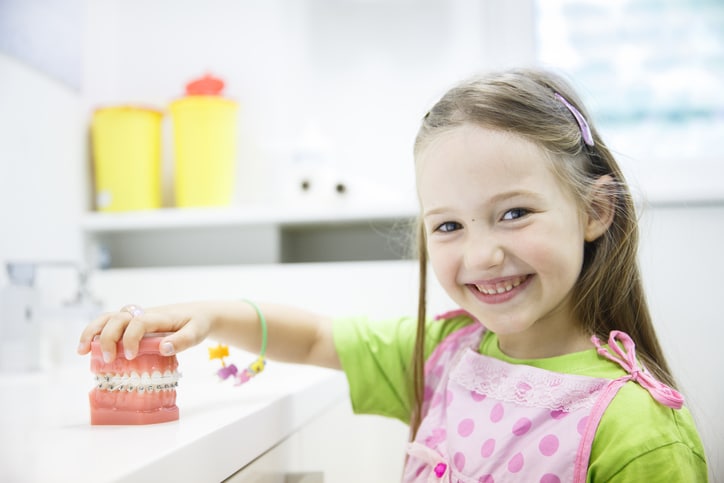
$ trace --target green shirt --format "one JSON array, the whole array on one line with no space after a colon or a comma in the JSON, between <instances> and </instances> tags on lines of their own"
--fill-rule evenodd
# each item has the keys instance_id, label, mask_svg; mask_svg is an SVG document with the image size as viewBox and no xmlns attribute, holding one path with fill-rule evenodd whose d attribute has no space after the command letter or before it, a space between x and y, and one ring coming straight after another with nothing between
<instances>
[{"instance_id":1,"label":"green shirt","mask_svg":"<svg viewBox=\"0 0 724 483\"><path fill-rule=\"evenodd\" d=\"M633 382L624 384L603 415L592 446L587 482L707 482L707 468L702 444L690 413L686 408L675 410L657 403L644 388ZM363 317L336 319L334 325L334 342L349 384L352 407L356 413L375 414L391 417L409 423L412 400L409 390L410 366L416 330L416 319L410 318L382 321L373 321ZM551 358L524 360L508 357L500 351L496 335L487 330L478 350L481 354L514 364L524 364L555 372L613 379L626 374L619 365L599 356L594 349ZM426 330L425 358L450 333L471 323L471 318L461 316L446 320L428 322Z\"/></svg>"}]
</instances>

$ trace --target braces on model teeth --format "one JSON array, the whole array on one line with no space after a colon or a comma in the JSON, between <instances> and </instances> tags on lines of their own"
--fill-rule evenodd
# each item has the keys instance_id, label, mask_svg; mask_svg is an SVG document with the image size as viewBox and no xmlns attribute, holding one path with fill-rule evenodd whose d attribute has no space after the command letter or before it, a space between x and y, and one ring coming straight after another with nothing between
<instances>
[{"instance_id":1,"label":"braces on model teeth","mask_svg":"<svg viewBox=\"0 0 724 483\"><path fill-rule=\"evenodd\" d=\"M480 292L487 295L501 294L510 291L514 288L518 286L525 281L528 277L519 277L511 281L503 282L488 286L477 284L475 284L476 289Z\"/></svg>"},{"instance_id":2,"label":"braces on model teeth","mask_svg":"<svg viewBox=\"0 0 724 483\"><path fill-rule=\"evenodd\" d=\"M128 374L96 374L95 379L97 389L111 392L116 391L124 391L131 392L136 391L139 393L159 391L166 391L177 388L180 375L177 371L165 371L162 375L159 371L155 371L150 375L145 372L140 375L135 371Z\"/></svg>"}]
</instances>

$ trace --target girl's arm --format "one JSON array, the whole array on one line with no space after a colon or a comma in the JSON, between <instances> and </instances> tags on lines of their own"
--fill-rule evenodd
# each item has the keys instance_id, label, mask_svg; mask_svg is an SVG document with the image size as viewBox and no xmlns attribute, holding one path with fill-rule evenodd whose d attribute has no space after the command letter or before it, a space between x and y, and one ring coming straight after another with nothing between
<instances>
[{"instance_id":1,"label":"girl's arm","mask_svg":"<svg viewBox=\"0 0 724 483\"><path fill-rule=\"evenodd\" d=\"M104 314L89 324L81 334L78 351L81 355L90 352L90 343L97 334L105 357L109 361L116 357L116 343L122 339L127 358L135 357L140 339L148 332L173 332L161 341L160 348L162 354L169 355L180 352L209 338L253 352L260 351L262 328L257 313L250 303L242 301L209 301L178 304L150 308L135 316L125 310ZM271 359L287 362L310 364L339 369L341 365L334 346L331 319L293 307L271 304L260 304L259 308L266 319L268 332L267 356Z\"/></svg>"}]
</instances>

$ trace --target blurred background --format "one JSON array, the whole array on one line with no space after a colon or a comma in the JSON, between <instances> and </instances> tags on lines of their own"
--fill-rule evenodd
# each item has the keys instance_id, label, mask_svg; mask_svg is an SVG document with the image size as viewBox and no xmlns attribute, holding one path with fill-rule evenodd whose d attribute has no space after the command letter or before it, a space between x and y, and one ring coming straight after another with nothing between
<instances>
[{"instance_id":1,"label":"blurred background","mask_svg":"<svg viewBox=\"0 0 724 483\"><path fill-rule=\"evenodd\" d=\"M73 258L83 257L80 227L94 223L86 215L98 207L93 177L90 126L96 110L114 106L139 106L161 111L162 207L174 207L173 159L170 104L183 96L186 83L210 73L226 82L223 95L238 104L233 205L294 205L294 169L300 161L315 159L319 182L342 183L360 208L382 200L402 213L414 205L411 146L421 116L451 84L472 74L511 66L541 64L562 72L579 88L608 144L613 148L643 202L710 202L724 197L723 142L724 123L724 6L717 0L615 1L526 0L504 1L309 0L297 1L166 1L0 0L0 156L3 234L0 240L0 259Z\"/></svg>"},{"instance_id":2,"label":"blurred background","mask_svg":"<svg viewBox=\"0 0 724 483\"><path fill-rule=\"evenodd\" d=\"M46 307L46 313L82 324L109 300L123 299L111 281L114 273L138 273L154 268L312 262L408 260L406 225L415 215L412 145L420 118L450 85L475 73L515 66L544 65L566 75L582 95L602 136L617 156L634 189L642 215L642 267L662 339L684 389L692 391L692 409L700 420L715 474L721 469L723 424L715 411L724 400L719 374L698 372L724 364L715 344L723 335L724 320L716 303L724 264L720 246L724 240L724 3L719 0L336 0L211 0L0 0L0 265L8 268L0 273L0 329L21 339L10 327L13 317L28 317L28 307ZM225 179L233 182L227 198L217 202L180 204L179 129L171 105L189 95L187 84L208 76L224 82L222 97L235 105ZM158 113L151 162L158 164L158 200L139 207L110 209L99 181L98 137L92 129L99 111L110 107ZM123 191L150 178L151 165L143 167L115 160L117 198L138 196ZM54 308L76 309L60 317ZM17 353L6 343L5 354Z\"/></svg>"}]
</instances>

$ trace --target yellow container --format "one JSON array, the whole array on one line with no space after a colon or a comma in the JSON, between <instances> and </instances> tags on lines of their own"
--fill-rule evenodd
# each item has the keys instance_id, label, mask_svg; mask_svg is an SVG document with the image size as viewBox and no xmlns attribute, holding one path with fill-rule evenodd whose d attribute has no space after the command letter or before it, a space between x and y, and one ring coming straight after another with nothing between
<instances>
[{"instance_id":1,"label":"yellow container","mask_svg":"<svg viewBox=\"0 0 724 483\"><path fill-rule=\"evenodd\" d=\"M236 172L237 120L238 106L235 102L217 95L190 95L171 102L170 109L172 117L175 160L175 173L174 182L176 206L181 207L230 205L233 199Z\"/></svg>"},{"instance_id":2,"label":"yellow container","mask_svg":"<svg viewBox=\"0 0 724 483\"><path fill-rule=\"evenodd\" d=\"M96 110L92 118L91 131L96 201L96 208L100 211L124 211L154 209L161 207L161 129L162 113L156 110L129 106L117 106Z\"/></svg>"}]
</instances>

